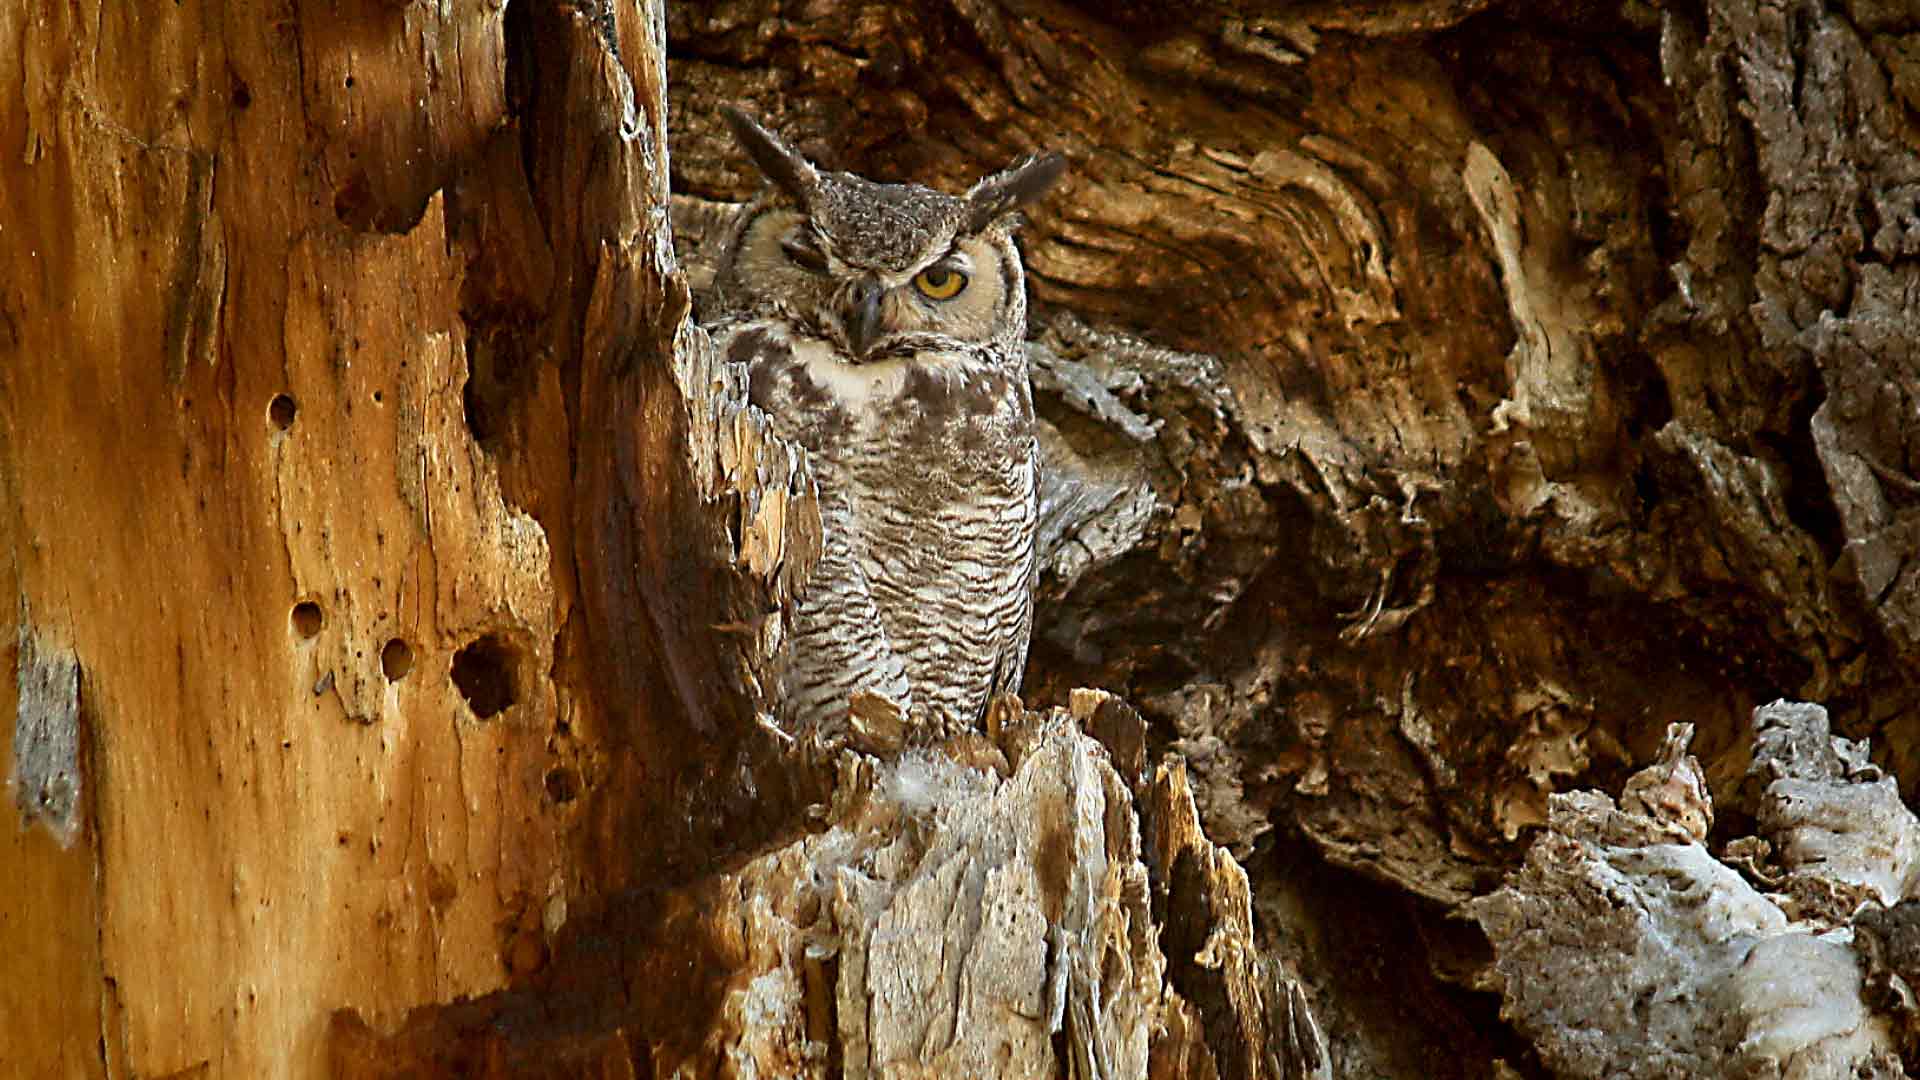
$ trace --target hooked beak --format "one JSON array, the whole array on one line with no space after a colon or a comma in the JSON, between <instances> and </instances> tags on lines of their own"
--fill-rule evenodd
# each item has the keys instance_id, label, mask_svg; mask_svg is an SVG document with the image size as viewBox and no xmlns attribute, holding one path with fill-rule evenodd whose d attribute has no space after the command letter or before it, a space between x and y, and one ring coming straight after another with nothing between
<instances>
[{"instance_id":1,"label":"hooked beak","mask_svg":"<svg viewBox=\"0 0 1920 1080\"><path fill-rule=\"evenodd\" d=\"M881 303L886 290L873 279L863 279L855 284L849 297L845 318L850 347L855 354L863 357L883 332Z\"/></svg>"}]
</instances>

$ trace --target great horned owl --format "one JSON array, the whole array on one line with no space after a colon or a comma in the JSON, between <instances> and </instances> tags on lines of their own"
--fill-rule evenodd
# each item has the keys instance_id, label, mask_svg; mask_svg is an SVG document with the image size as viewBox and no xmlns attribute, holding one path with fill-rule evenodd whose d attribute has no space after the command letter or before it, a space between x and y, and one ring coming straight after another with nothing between
<instances>
[{"instance_id":1,"label":"great horned owl","mask_svg":"<svg viewBox=\"0 0 1920 1080\"><path fill-rule=\"evenodd\" d=\"M1019 689L1029 645L1035 572L1036 454L1033 405L1023 341L1027 325L1024 271L1012 237L1020 208L1044 193L1064 171L1059 156L1035 157L979 182L963 197L818 169L742 112L726 111L737 137L773 186L735 224L714 281L710 322L719 349L749 370L751 400L769 415L775 431L807 449L819 490L824 550L792 613L790 663L782 684L782 721L789 730L829 735L842 729L854 691L869 691L944 728L976 723L994 693Z\"/></svg>"}]
</instances>

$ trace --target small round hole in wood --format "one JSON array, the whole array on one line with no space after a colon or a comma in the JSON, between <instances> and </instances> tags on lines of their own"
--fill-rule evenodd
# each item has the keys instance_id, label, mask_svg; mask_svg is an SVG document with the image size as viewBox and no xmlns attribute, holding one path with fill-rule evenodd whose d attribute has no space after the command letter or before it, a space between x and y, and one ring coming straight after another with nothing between
<instances>
[{"instance_id":1,"label":"small round hole in wood","mask_svg":"<svg viewBox=\"0 0 1920 1080\"><path fill-rule=\"evenodd\" d=\"M277 430L286 431L292 426L297 415L297 404L291 396L285 393L274 396L269 405L269 419Z\"/></svg>"},{"instance_id":2,"label":"small round hole in wood","mask_svg":"<svg viewBox=\"0 0 1920 1080\"><path fill-rule=\"evenodd\" d=\"M290 620L293 629L298 636L308 640L318 634L324 624L324 615L319 605L311 601L303 601L296 604L291 611Z\"/></svg>"},{"instance_id":3,"label":"small round hole in wood","mask_svg":"<svg viewBox=\"0 0 1920 1080\"><path fill-rule=\"evenodd\" d=\"M580 777L576 771L566 766L557 766L548 771L544 779L546 791L550 800L556 804L565 804L571 802L578 796L580 785Z\"/></svg>"},{"instance_id":4,"label":"small round hole in wood","mask_svg":"<svg viewBox=\"0 0 1920 1080\"><path fill-rule=\"evenodd\" d=\"M414 660L412 647L404 640L397 637L387 642L381 652L381 665L383 673L389 682L396 682L404 678L410 671Z\"/></svg>"}]
</instances>

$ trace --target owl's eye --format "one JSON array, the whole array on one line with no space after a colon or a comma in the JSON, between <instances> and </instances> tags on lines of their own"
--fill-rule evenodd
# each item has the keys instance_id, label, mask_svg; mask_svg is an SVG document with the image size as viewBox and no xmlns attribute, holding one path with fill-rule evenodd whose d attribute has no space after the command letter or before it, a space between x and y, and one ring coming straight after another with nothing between
<instances>
[{"instance_id":1,"label":"owl's eye","mask_svg":"<svg viewBox=\"0 0 1920 1080\"><path fill-rule=\"evenodd\" d=\"M922 295L935 300L945 300L952 299L965 289L968 283L968 277L960 272L942 267L935 267L920 272L913 280L913 285Z\"/></svg>"},{"instance_id":2,"label":"owl's eye","mask_svg":"<svg viewBox=\"0 0 1920 1080\"><path fill-rule=\"evenodd\" d=\"M826 257L810 238L798 231L781 240L781 249L793 263L813 273L823 273L828 269Z\"/></svg>"}]
</instances>

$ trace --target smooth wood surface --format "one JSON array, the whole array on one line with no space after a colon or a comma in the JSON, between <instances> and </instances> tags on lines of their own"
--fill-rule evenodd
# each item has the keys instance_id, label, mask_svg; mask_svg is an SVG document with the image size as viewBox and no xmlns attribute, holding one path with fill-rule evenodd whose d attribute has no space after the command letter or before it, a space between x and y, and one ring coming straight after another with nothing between
<instances>
[{"instance_id":1,"label":"smooth wood surface","mask_svg":"<svg viewBox=\"0 0 1920 1080\"><path fill-rule=\"evenodd\" d=\"M287 8L246 2L143 5L31 3L0 10L0 66L12 73L0 110L0 542L0 640L14 641L18 622L72 649L82 667L85 827L66 850L0 810L1 1060L8 1075L318 1075L329 1011L348 1005L385 1024L416 1004L489 991L506 980L516 929L566 899L559 816L544 784L559 696L547 679L560 609L542 526L503 500L494 467L466 427L462 398L470 342L459 311L465 260L450 239L441 187L450 161L478 146L504 117L502 11L494 4ZM459 650L490 638L475 678L511 683L493 716L480 717L452 676Z\"/></svg>"}]
</instances>

